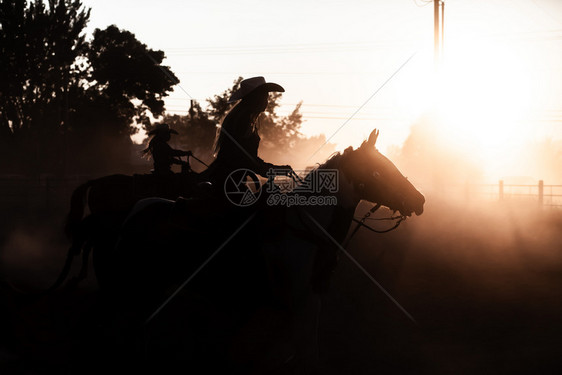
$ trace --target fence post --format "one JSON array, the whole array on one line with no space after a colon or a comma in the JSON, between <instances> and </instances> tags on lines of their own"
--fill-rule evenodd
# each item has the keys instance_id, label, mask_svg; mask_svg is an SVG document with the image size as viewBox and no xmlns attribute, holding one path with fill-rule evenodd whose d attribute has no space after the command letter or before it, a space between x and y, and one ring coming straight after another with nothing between
<instances>
[{"instance_id":1,"label":"fence post","mask_svg":"<svg viewBox=\"0 0 562 375\"><path fill-rule=\"evenodd\" d=\"M540 207L544 206L543 205L544 197L544 182L543 180L539 180L538 189L538 202Z\"/></svg>"},{"instance_id":2,"label":"fence post","mask_svg":"<svg viewBox=\"0 0 562 375\"><path fill-rule=\"evenodd\" d=\"M499 201L503 201L504 197L504 182L503 180L499 180Z\"/></svg>"}]
</instances>

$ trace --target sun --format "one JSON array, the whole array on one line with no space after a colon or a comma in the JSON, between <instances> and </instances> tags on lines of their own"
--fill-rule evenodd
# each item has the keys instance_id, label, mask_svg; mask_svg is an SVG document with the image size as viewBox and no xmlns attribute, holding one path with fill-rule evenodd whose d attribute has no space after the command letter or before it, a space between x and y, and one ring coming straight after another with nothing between
<instances>
[{"instance_id":1,"label":"sun","mask_svg":"<svg viewBox=\"0 0 562 375\"><path fill-rule=\"evenodd\" d=\"M496 43L466 39L455 41L455 47L446 48L445 57L436 71L431 64L418 65L418 69L413 69L402 88L406 98L406 105L417 112L432 111L439 120L436 126L439 138L464 155L468 155L484 167L485 175L495 179L516 170L516 166L522 149L533 132L526 120L533 105L529 68L525 62L525 56L519 55L517 49L507 44Z\"/></svg>"},{"instance_id":2,"label":"sun","mask_svg":"<svg viewBox=\"0 0 562 375\"><path fill-rule=\"evenodd\" d=\"M531 106L532 95L528 69L523 56L519 56L509 45L478 42L467 40L455 49L451 49L438 74L437 108L444 126L454 131L457 139L462 140L458 147L470 147L471 153L479 156L486 164L489 173L506 173L510 164L516 163L521 151L533 131L526 122Z\"/></svg>"}]
</instances>

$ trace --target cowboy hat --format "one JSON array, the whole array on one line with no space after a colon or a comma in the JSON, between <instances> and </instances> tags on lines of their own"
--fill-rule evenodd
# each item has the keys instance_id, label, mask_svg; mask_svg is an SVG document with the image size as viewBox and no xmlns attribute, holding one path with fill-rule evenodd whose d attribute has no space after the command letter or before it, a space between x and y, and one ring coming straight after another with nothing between
<instances>
[{"instance_id":1,"label":"cowboy hat","mask_svg":"<svg viewBox=\"0 0 562 375\"><path fill-rule=\"evenodd\" d=\"M241 99L247 96L251 93L259 89L263 89L269 92L275 91L276 92L284 92L285 90L280 85L273 83L265 81L264 77L259 76L246 79L240 82L240 88L234 92L228 101L228 103L232 103Z\"/></svg>"},{"instance_id":2,"label":"cowboy hat","mask_svg":"<svg viewBox=\"0 0 562 375\"><path fill-rule=\"evenodd\" d=\"M165 133L178 134L178 132L170 128L168 124L164 123L158 123L160 124L156 124L154 128L150 131L149 130L148 135L151 135Z\"/></svg>"}]
</instances>

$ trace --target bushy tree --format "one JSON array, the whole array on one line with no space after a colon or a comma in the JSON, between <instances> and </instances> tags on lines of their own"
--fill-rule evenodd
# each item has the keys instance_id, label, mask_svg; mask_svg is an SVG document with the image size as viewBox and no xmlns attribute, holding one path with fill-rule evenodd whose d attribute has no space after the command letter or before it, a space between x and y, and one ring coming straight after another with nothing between
<instances>
[{"instance_id":1,"label":"bushy tree","mask_svg":"<svg viewBox=\"0 0 562 375\"><path fill-rule=\"evenodd\" d=\"M88 46L84 39L82 32L89 18L89 10L85 10L79 1L50 0L47 7L42 0L36 0L28 5L26 1L11 0L0 3L0 19L2 31L0 35L0 123L3 135L16 136L20 133L32 130L41 131L45 127L57 127L64 123L63 111L67 94L70 86L74 84L84 76L76 63L79 56L83 54Z\"/></svg>"},{"instance_id":2,"label":"bushy tree","mask_svg":"<svg viewBox=\"0 0 562 375\"><path fill-rule=\"evenodd\" d=\"M121 116L130 124L133 119L141 122L146 121L146 115L148 110L155 116L160 116L164 110L164 103L163 98L179 80L171 71L169 67L161 65L165 56L164 52L152 50L136 39L135 35L125 30L120 30L114 24L103 30L95 29L87 54L91 69L90 81L94 84L90 89L94 90L111 101L116 110L116 115Z\"/></svg>"},{"instance_id":3,"label":"bushy tree","mask_svg":"<svg viewBox=\"0 0 562 375\"><path fill-rule=\"evenodd\" d=\"M106 170L112 169L116 171L127 169L131 151L130 135L137 131L133 124L142 124L147 130L150 126L149 112L154 116L160 116L164 110L163 98L172 88L179 81L169 67L161 65L165 56L162 51L154 51L136 39L135 35L125 30L121 30L112 24L104 30L96 29L87 50L88 76L84 90L76 95L80 103L80 110L72 115L72 125L73 145L79 146L78 151L85 148L91 151L81 157L89 160L82 160L92 169L96 165Z\"/></svg>"},{"instance_id":4,"label":"bushy tree","mask_svg":"<svg viewBox=\"0 0 562 375\"><path fill-rule=\"evenodd\" d=\"M243 79L243 77L238 77L233 83L233 85L221 93L213 96L213 98L207 98L208 108L207 112L209 117L217 123L220 123L224 117L232 107L232 104L227 102L233 93L240 87L240 83Z\"/></svg>"},{"instance_id":5,"label":"bushy tree","mask_svg":"<svg viewBox=\"0 0 562 375\"><path fill-rule=\"evenodd\" d=\"M4 172L63 172L78 170L82 172L102 170L117 160L129 160L128 149L133 122L148 123L148 111L158 117L164 110L163 98L178 80L168 67L162 65L165 53L150 49L135 38L132 33L110 25L106 30L95 29L92 41L86 41L84 32L90 13L79 0L34 0L30 2L23 0L5 0L0 3L0 146L1 158L12 161L3 166Z\"/></svg>"},{"instance_id":6,"label":"bushy tree","mask_svg":"<svg viewBox=\"0 0 562 375\"><path fill-rule=\"evenodd\" d=\"M269 96L268 106L260 118L260 126L259 130L261 138L259 153L262 158L274 164L289 164L299 169L306 167L304 161L327 141L324 136L306 137L301 134L302 116L300 111L302 103L297 104L291 113L287 116L278 116L277 111L280 105L281 93L271 92ZM179 138L181 147L192 151L206 162L211 162L213 158L212 153L217 127L233 105L227 102L234 91L238 89L243 77L238 77L229 88L207 100L207 110L202 110L199 104L193 104L189 114L184 116L176 115L168 115L163 119L180 133ZM335 146L327 143L317 157L322 161L334 152Z\"/></svg>"},{"instance_id":7,"label":"bushy tree","mask_svg":"<svg viewBox=\"0 0 562 375\"><path fill-rule=\"evenodd\" d=\"M207 164L211 163L213 159L212 152L217 127L215 121L211 119L209 113L201 108L200 104L192 100L189 114L184 116L175 114L171 115L165 115L163 121L167 123L179 133L172 141L178 144L180 148L192 151L196 157L200 159ZM200 162L194 162L191 167L198 172L205 168Z\"/></svg>"},{"instance_id":8,"label":"bushy tree","mask_svg":"<svg viewBox=\"0 0 562 375\"><path fill-rule=\"evenodd\" d=\"M60 136L68 124L69 91L84 76L77 61L87 47L87 43L82 32L89 18L89 10L85 10L79 1L51 0L46 5L43 1L35 0L29 4L22 0L8 0L0 3L0 121L1 148L3 153L2 159L13 161L7 167L14 166L18 172L22 167L38 172L60 165L60 150L64 144Z\"/></svg>"}]
</instances>

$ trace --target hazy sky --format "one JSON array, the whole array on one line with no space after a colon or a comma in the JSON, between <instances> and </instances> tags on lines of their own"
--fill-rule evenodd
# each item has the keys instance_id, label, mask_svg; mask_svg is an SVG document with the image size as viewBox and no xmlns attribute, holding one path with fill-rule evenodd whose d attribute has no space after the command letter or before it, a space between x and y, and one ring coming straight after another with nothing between
<instances>
[{"instance_id":1,"label":"hazy sky","mask_svg":"<svg viewBox=\"0 0 562 375\"><path fill-rule=\"evenodd\" d=\"M115 24L136 34L137 38L152 48L165 50L166 62L182 81L167 101L168 112L186 113L191 97L203 103L205 99L228 88L236 77L262 75L268 80L281 84L286 89L280 113L289 113L296 103L303 100L304 134L324 133L329 137L362 105L371 97L367 104L332 139L340 149L350 144L357 145L374 126L381 129L380 146L400 145L408 134L410 125L426 108L436 86L436 79L432 76L433 6L424 0L270 1L236 1L216 0L196 1L89 0L84 3L92 9L89 29ZM446 116L460 131L485 132L488 137L500 137L508 130L516 140L549 136L562 139L562 0L446 0L445 19L445 49L447 65L443 86L446 92L440 100ZM412 59L373 97L374 92L413 55ZM496 147L493 141L485 147Z\"/></svg>"}]
</instances>

